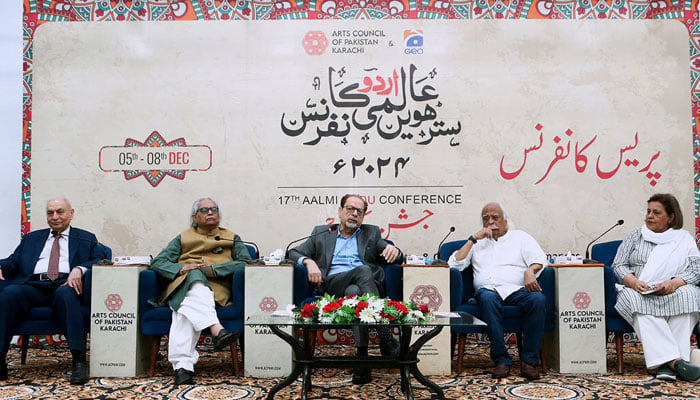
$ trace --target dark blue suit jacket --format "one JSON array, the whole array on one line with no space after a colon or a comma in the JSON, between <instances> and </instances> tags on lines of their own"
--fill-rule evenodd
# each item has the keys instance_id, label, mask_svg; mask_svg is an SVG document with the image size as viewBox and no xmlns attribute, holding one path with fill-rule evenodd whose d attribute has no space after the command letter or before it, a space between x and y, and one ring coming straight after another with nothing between
<instances>
[{"instance_id":1,"label":"dark blue suit jacket","mask_svg":"<svg viewBox=\"0 0 700 400\"><path fill-rule=\"evenodd\" d=\"M25 284L34 272L34 269L43 248L50 233L50 229L43 229L28 233L24 236L16 249L8 258L0 260L0 266L5 280L0 282L0 287L9 284ZM98 244L97 238L93 233L77 228L71 227L68 240L69 258L69 263L71 270L77 266L83 266L89 268L104 257L103 249Z\"/></svg>"}]
</instances>

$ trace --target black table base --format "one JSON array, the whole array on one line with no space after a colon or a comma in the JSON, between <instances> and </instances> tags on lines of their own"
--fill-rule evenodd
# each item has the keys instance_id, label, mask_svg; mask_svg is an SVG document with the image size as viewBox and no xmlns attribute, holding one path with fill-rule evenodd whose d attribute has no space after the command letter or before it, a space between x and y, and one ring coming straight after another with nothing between
<instances>
[{"instance_id":1,"label":"black table base","mask_svg":"<svg viewBox=\"0 0 700 400\"><path fill-rule=\"evenodd\" d=\"M267 399L271 400L279 390L289 385L302 375L303 379L301 399L306 400L311 389L311 378L312 370L316 368L333 368L337 369L350 368L400 369L401 388L407 399L412 400L413 394L410 380L411 374L419 382L434 392L439 399L445 399L444 394L441 388L422 374L417 367L418 360L418 352L425 343L440 333L443 326L435 326L417 339L415 343L411 345L411 337L414 326L390 325L400 327L399 340L401 353L396 357L372 356L314 356L311 338L317 329L324 329L330 326L319 325L301 326L302 334L302 339L301 343L292 336L281 330L279 325L267 325L275 334L290 345L293 351L293 368L290 375L273 387L267 395Z\"/></svg>"}]
</instances>

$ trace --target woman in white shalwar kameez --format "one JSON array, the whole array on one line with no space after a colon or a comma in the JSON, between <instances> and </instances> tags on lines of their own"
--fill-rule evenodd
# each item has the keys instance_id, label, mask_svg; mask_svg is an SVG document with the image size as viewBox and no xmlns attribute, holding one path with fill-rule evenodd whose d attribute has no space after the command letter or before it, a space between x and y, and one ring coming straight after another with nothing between
<instances>
[{"instance_id":1,"label":"woman in white shalwar kameez","mask_svg":"<svg viewBox=\"0 0 700 400\"><path fill-rule=\"evenodd\" d=\"M658 368L657 379L675 380L677 375L685 380L700 381L700 368L690 364L690 336L699 319L700 303L700 254L694 239L687 231L682 230L683 218L678 202L674 196L669 194L655 194L648 201L645 225L630 232L620 245L612 266L620 284L615 308L633 327L642 344L647 367L651 369Z\"/></svg>"}]
</instances>

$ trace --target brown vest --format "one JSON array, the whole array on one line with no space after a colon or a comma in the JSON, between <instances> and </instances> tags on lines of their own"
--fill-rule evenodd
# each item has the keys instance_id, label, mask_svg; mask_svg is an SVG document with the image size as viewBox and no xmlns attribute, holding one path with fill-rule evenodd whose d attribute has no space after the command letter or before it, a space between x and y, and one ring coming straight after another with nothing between
<instances>
[{"instance_id":1,"label":"brown vest","mask_svg":"<svg viewBox=\"0 0 700 400\"><path fill-rule=\"evenodd\" d=\"M231 252L233 245L234 233L224 228L217 228L207 235L201 230L193 227L180 234L181 254L178 260L178 264L206 264L217 265L232 261ZM207 279L211 288L214 293L215 301L219 306L226 306L231 304L231 276L227 277L209 277ZM185 281L188 274L177 276L171 283L170 283L163 294L163 298L166 299ZM216 235L225 240L215 240ZM214 249L221 249L224 251L218 251L214 253Z\"/></svg>"}]
</instances>

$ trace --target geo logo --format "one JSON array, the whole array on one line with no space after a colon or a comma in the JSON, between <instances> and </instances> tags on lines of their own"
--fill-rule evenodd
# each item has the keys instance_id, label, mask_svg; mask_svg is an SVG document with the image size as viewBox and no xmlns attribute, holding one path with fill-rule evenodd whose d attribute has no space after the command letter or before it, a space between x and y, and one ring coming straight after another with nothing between
<instances>
[{"instance_id":1,"label":"geo logo","mask_svg":"<svg viewBox=\"0 0 700 400\"><path fill-rule=\"evenodd\" d=\"M404 30L404 41L406 47L423 47L423 30Z\"/></svg>"}]
</instances>

